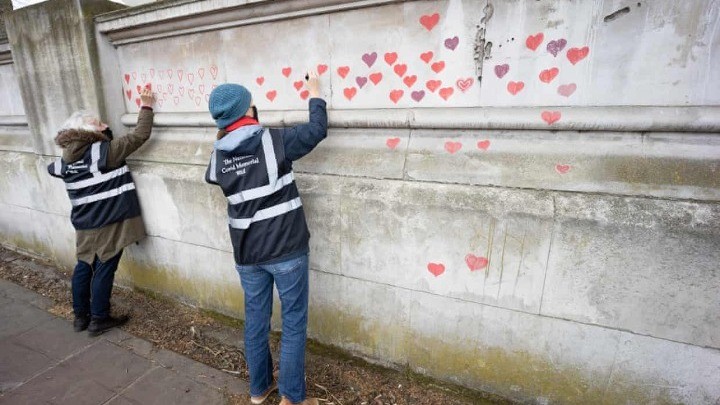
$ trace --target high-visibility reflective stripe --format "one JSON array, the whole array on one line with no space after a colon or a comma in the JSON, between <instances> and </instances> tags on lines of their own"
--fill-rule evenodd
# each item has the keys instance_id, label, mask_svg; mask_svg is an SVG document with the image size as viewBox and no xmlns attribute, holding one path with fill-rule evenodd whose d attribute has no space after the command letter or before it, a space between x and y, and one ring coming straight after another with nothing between
<instances>
[{"instance_id":1,"label":"high-visibility reflective stripe","mask_svg":"<svg viewBox=\"0 0 720 405\"><path fill-rule=\"evenodd\" d=\"M101 142L97 142L93 143L91 149L91 165L90 170L95 176L97 172L99 172L98 168L98 164L100 157L100 148Z\"/></svg>"},{"instance_id":2,"label":"high-visibility reflective stripe","mask_svg":"<svg viewBox=\"0 0 720 405\"><path fill-rule=\"evenodd\" d=\"M211 155L209 179L214 182L217 182L216 163L216 152L214 149Z\"/></svg>"},{"instance_id":3,"label":"high-visibility reflective stripe","mask_svg":"<svg viewBox=\"0 0 720 405\"><path fill-rule=\"evenodd\" d=\"M273 218L284 214L294 210L302 206L300 197L295 198L295 199L264 209L257 211L255 215L251 218L229 218L229 224L232 228L239 229L248 229L252 223L267 219Z\"/></svg>"},{"instance_id":4,"label":"high-visibility reflective stripe","mask_svg":"<svg viewBox=\"0 0 720 405\"><path fill-rule=\"evenodd\" d=\"M54 163L54 174L57 175L61 175L62 166L61 159L57 159Z\"/></svg>"},{"instance_id":5,"label":"high-visibility reflective stripe","mask_svg":"<svg viewBox=\"0 0 720 405\"><path fill-rule=\"evenodd\" d=\"M135 183L128 183L117 188L107 191L76 199L72 199L70 203L74 206L77 206L98 201L114 197L119 195L125 192L135 189Z\"/></svg>"},{"instance_id":6,"label":"high-visibility reflective stripe","mask_svg":"<svg viewBox=\"0 0 720 405\"><path fill-rule=\"evenodd\" d=\"M268 171L269 185L274 185L278 178L278 166L275 153L271 135L269 130L267 128L263 134L262 141L263 147L267 169Z\"/></svg>"},{"instance_id":7,"label":"high-visibility reflective stripe","mask_svg":"<svg viewBox=\"0 0 720 405\"><path fill-rule=\"evenodd\" d=\"M294 181L294 173L290 172L281 178L273 185L268 185L247 190L237 193L227 197L228 200L231 205L235 205L247 201L271 195Z\"/></svg>"},{"instance_id":8,"label":"high-visibility reflective stripe","mask_svg":"<svg viewBox=\"0 0 720 405\"><path fill-rule=\"evenodd\" d=\"M105 173L92 178L71 183L66 183L66 190L74 190L83 188L98 184L104 182L113 178L121 176L129 172L129 168L126 166L121 167L110 172Z\"/></svg>"},{"instance_id":9,"label":"high-visibility reflective stripe","mask_svg":"<svg viewBox=\"0 0 720 405\"><path fill-rule=\"evenodd\" d=\"M294 174L290 172L278 180L278 168L274 148L269 130L266 129L262 138L262 142L268 174L269 184L251 189L242 191L227 197L230 204L235 205L247 201L270 195L291 183L294 179Z\"/></svg>"}]
</instances>

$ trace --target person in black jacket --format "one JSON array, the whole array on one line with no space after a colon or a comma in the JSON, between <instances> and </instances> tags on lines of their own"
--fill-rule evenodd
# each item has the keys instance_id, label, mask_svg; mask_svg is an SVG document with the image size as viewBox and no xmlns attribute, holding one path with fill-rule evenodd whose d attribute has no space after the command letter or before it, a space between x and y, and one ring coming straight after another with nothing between
<instances>
[{"instance_id":1,"label":"person in black jacket","mask_svg":"<svg viewBox=\"0 0 720 405\"><path fill-rule=\"evenodd\" d=\"M327 134L326 102L319 98L319 81L316 73L308 73L306 84L310 94L309 107L310 119L308 123L285 129L268 129L260 125L250 92L243 86L236 84L222 84L213 90L209 99L209 110L220 131L206 173L206 181L220 186L228 201L229 229L236 265L245 295L245 348L250 377L250 394L252 404L261 404L278 387L273 371L272 360L268 342L272 309L273 283L278 289L282 309L282 329L279 382L282 405L298 404L313 405L318 403L317 399L306 397L305 374L304 366L308 311L308 242L310 237L299 193L295 183L292 162L309 153Z\"/></svg>"}]
</instances>

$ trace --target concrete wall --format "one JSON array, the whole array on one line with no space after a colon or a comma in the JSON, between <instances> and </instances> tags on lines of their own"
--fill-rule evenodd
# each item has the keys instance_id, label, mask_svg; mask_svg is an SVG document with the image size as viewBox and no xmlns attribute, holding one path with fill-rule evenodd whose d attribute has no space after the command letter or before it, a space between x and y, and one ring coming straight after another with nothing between
<instances>
[{"instance_id":1,"label":"concrete wall","mask_svg":"<svg viewBox=\"0 0 720 405\"><path fill-rule=\"evenodd\" d=\"M131 160L150 238L126 251L118 277L121 283L147 288L207 308L242 318L242 292L233 266L222 193L201 181L215 133L205 101L213 86L227 81L245 83L253 92L263 122L274 127L306 120L303 86L294 87L308 67L321 71L332 124L328 139L295 166L311 229L311 337L380 362L405 366L433 377L535 403L716 403L720 398L720 95L720 1L528 1L252 0L234 2L214 0L148 6L103 15L82 29L87 48L57 67L43 64L32 50L36 28L9 24L15 65L26 67L19 75L35 143L26 151L0 138L0 233L4 244L44 255L67 267L74 265L74 236L68 220L69 205L62 183L47 177L44 166L53 159L52 130L68 111L82 106L102 111L113 128L132 129L137 114L137 86L150 82L160 95L153 138ZM54 90L67 72L94 81L88 97L50 109L51 93L26 91L39 74L56 75L46 86ZM22 9L11 16L11 23L28 17ZM73 35L53 45L59 49L70 45Z\"/></svg>"}]
</instances>

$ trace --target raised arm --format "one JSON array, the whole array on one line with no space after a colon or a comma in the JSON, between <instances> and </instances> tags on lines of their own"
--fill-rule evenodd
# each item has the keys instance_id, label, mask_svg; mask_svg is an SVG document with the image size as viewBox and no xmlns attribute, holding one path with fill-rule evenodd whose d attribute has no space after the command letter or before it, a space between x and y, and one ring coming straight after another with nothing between
<instances>
[{"instance_id":1,"label":"raised arm","mask_svg":"<svg viewBox=\"0 0 720 405\"><path fill-rule=\"evenodd\" d=\"M126 158L146 142L150 138L153 122L154 113L152 109L155 99L150 88L146 87L141 94L141 98L142 106L138 116L137 124L133 132L113 140L110 144L107 163L109 168L116 168L122 166Z\"/></svg>"},{"instance_id":2,"label":"raised arm","mask_svg":"<svg viewBox=\"0 0 720 405\"><path fill-rule=\"evenodd\" d=\"M293 161L299 159L307 154L315 148L315 146L327 136L327 128L328 124L326 107L326 103L323 99L319 98L319 82L317 74L311 71L308 75L307 85L311 98L309 101L309 123L285 129L283 135L285 154L287 159Z\"/></svg>"}]
</instances>

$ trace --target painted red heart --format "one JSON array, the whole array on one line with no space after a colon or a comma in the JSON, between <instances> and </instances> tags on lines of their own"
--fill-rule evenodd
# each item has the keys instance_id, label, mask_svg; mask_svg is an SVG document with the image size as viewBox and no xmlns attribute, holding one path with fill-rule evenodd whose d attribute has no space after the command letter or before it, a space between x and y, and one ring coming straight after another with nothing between
<instances>
[{"instance_id":1,"label":"painted red heart","mask_svg":"<svg viewBox=\"0 0 720 405\"><path fill-rule=\"evenodd\" d=\"M411 76L406 76L403 80L403 81L408 87L412 87L415 83L417 79L417 76L415 75L409 75Z\"/></svg>"},{"instance_id":2,"label":"painted red heart","mask_svg":"<svg viewBox=\"0 0 720 405\"><path fill-rule=\"evenodd\" d=\"M508 82L507 88L508 90L513 96L517 94L525 87L525 83L521 82Z\"/></svg>"},{"instance_id":3,"label":"painted red heart","mask_svg":"<svg viewBox=\"0 0 720 405\"><path fill-rule=\"evenodd\" d=\"M432 64L431 67L434 72L437 73L441 72L444 68L445 67L445 63L444 61L440 61Z\"/></svg>"},{"instance_id":4,"label":"painted red heart","mask_svg":"<svg viewBox=\"0 0 720 405\"><path fill-rule=\"evenodd\" d=\"M515 95L519 93L524 87L524 82L520 81L518 82L510 81L507 85L507 90L513 95Z\"/></svg>"},{"instance_id":5,"label":"painted red heart","mask_svg":"<svg viewBox=\"0 0 720 405\"><path fill-rule=\"evenodd\" d=\"M188 82L191 84L193 84L194 78L194 74L192 73L188 73L187 76Z\"/></svg>"},{"instance_id":6,"label":"painted red heart","mask_svg":"<svg viewBox=\"0 0 720 405\"><path fill-rule=\"evenodd\" d=\"M447 141L444 145L445 150L451 154L453 154L459 151L462 147L462 143L460 142Z\"/></svg>"},{"instance_id":7,"label":"painted red heart","mask_svg":"<svg viewBox=\"0 0 720 405\"><path fill-rule=\"evenodd\" d=\"M130 74L126 74L125 73L124 78L126 82L126 84L129 84L130 78Z\"/></svg>"},{"instance_id":8,"label":"painted red heart","mask_svg":"<svg viewBox=\"0 0 720 405\"><path fill-rule=\"evenodd\" d=\"M398 101L403 97L404 93L404 91L400 89L395 89L397 90L392 90L389 95L389 97L393 102L393 103L397 104Z\"/></svg>"},{"instance_id":9,"label":"painted red heart","mask_svg":"<svg viewBox=\"0 0 720 405\"><path fill-rule=\"evenodd\" d=\"M300 94L300 96L302 100L306 100L309 96L309 91L307 90L303 90Z\"/></svg>"},{"instance_id":10,"label":"painted red heart","mask_svg":"<svg viewBox=\"0 0 720 405\"><path fill-rule=\"evenodd\" d=\"M383 77L382 73L378 72L377 72L369 75L370 80L376 85L381 81Z\"/></svg>"},{"instance_id":11,"label":"painted red heart","mask_svg":"<svg viewBox=\"0 0 720 405\"><path fill-rule=\"evenodd\" d=\"M426 86L432 93L442 85L442 81L438 80L429 80L426 82Z\"/></svg>"},{"instance_id":12,"label":"painted red heart","mask_svg":"<svg viewBox=\"0 0 720 405\"><path fill-rule=\"evenodd\" d=\"M440 89L439 94L443 99L447 101L450 96L454 93L454 89L451 87L448 87Z\"/></svg>"},{"instance_id":13,"label":"painted red heart","mask_svg":"<svg viewBox=\"0 0 720 405\"><path fill-rule=\"evenodd\" d=\"M353 100L351 99L357 94L357 90L355 87L351 87L349 88L345 88L343 94L344 92L344 96L349 100Z\"/></svg>"},{"instance_id":14,"label":"painted red heart","mask_svg":"<svg viewBox=\"0 0 720 405\"><path fill-rule=\"evenodd\" d=\"M535 51L542 42L544 38L544 36L542 32L540 33L535 34L537 35L532 35L528 36L526 40L526 47L532 50Z\"/></svg>"},{"instance_id":15,"label":"painted red heart","mask_svg":"<svg viewBox=\"0 0 720 405\"><path fill-rule=\"evenodd\" d=\"M266 94L267 99L271 102L273 102L277 95L277 91L275 90L270 90L272 91L268 91Z\"/></svg>"},{"instance_id":16,"label":"painted red heart","mask_svg":"<svg viewBox=\"0 0 720 405\"><path fill-rule=\"evenodd\" d=\"M183 75L184 71L180 69L178 71L177 69L178 78L179 82L182 82Z\"/></svg>"},{"instance_id":17,"label":"painted red heart","mask_svg":"<svg viewBox=\"0 0 720 405\"><path fill-rule=\"evenodd\" d=\"M218 67L214 65L210 67L210 72L213 79L216 79L218 72Z\"/></svg>"},{"instance_id":18,"label":"painted red heart","mask_svg":"<svg viewBox=\"0 0 720 405\"><path fill-rule=\"evenodd\" d=\"M427 267L428 271L436 277L437 277L444 273L445 271L445 267L443 264L439 263L428 263Z\"/></svg>"},{"instance_id":19,"label":"painted red heart","mask_svg":"<svg viewBox=\"0 0 720 405\"><path fill-rule=\"evenodd\" d=\"M285 77L289 77L292 71L292 68L288 67L284 67L286 68L282 68L281 72Z\"/></svg>"},{"instance_id":20,"label":"painted red heart","mask_svg":"<svg viewBox=\"0 0 720 405\"><path fill-rule=\"evenodd\" d=\"M261 76L262 77L257 77L256 79L256 83L260 86L262 86L265 80L265 78Z\"/></svg>"},{"instance_id":21,"label":"painted red heart","mask_svg":"<svg viewBox=\"0 0 720 405\"><path fill-rule=\"evenodd\" d=\"M405 64L396 64L393 69L396 74L400 77L403 77L407 70L407 65Z\"/></svg>"},{"instance_id":22,"label":"painted red heart","mask_svg":"<svg viewBox=\"0 0 720 405\"><path fill-rule=\"evenodd\" d=\"M568 173L571 169L571 166L566 164L556 164L555 169L559 174L564 174Z\"/></svg>"},{"instance_id":23,"label":"painted red heart","mask_svg":"<svg viewBox=\"0 0 720 405\"><path fill-rule=\"evenodd\" d=\"M342 77L343 79L346 78L346 77L350 71L350 68L347 66L342 66L337 69L337 71L338 75Z\"/></svg>"},{"instance_id":24,"label":"painted red heart","mask_svg":"<svg viewBox=\"0 0 720 405\"><path fill-rule=\"evenodd\" d=\"M178 86L178 94L181 96L185 95L184 94L184 90L185 90L184 86Z\"/></svg>"},{"instance_id":25,"label":"painted red heart","mask_svg":"<svg viewBox=\"0 0 720 405\"><path fill-rule=\"evenodd\" d=\"M465 79L458 79L456 82L456 86L463 92L467 91L474 83L474 79L469 77Z\"/></svg>"},{"instance_id":26,"label":"painted red heart","mask_svg":"<svg viewBox=\"0 0 720 405\"><path fill-rule=\"evenodd\" d=\"M199 68L197 72L199 77L201 78L199 79L204 79L205 69L203 68Z\"/></svg>"},{"instance_id":27,"label":"painted red heart","mask_svg":"<svg viewBox=\"0 0 720 405\"><path fill-rule=\"evenodd\" d=\"M490 145L490 141L488 140L482 140L477 143L478 150L479 149L487 151L489 149Z\"/></svg>"},{"instance_id":28,"label":"painted red heart","mask_svg":"<svg viewBox=\"0 0 720 405\"><path fill-rule=\"evenodd\" d=\"M570 48L567 52L567 57L570 62L574 65L586 57L589 53L589 47L586 46L582 48Z\"/></svg>"},{"instance_id":29,"label":"painted red heart","mask_svg":"<svg viewBox=\"0 0 720 405\"><path fill-rule=\"evenodd\" d=\"M555 67L552 67L554 68L544 70L539 74L539 78L542 82L546 83L550 83L558 74L559 73L559 69Z\"/></svg>"},{"instance_id":30,"label":"painted red heart","mask_svg":"<svg viewBox=\"0 0 720 405\"><path fill-rule=\"evenodd\" d=\"M318 65L317 66L317 71L319 75L321 75L325 73L328 69L328 66L324 64L320 64Z\"/></svg>"},{"instance_id":31,"label":"painted red heart","mask_svg":"<svg viewBox=\"0 0 720 405\"><path fill-rule=\"evenodd\" d=\"M132 99L132 91L130 90L128 90L125 92L127 97L129 101Z\"/></svg>"},{"instance_id":32,"label":"painted red heart","mask_svg":"<svg viewBox=\"0 0 720 405\"><path fill-rule=\"evenodd\" d=\"M558 87L558 94L563 95L561 96L567 97L571 96L576 90L577 87L575 83L570 83L568 84L562 85Z\"/></svg>"},{"instance_id":33,"label":"painted red heart","mask_svg":"<svg viewBox=\"0 0 720 405\"><path fill-rule=\"evenodd\" d=\"M430 62L432 59L434 55L435 54L431 51L426 51L428 52L423 53L420 55L420 59L424 61L426 64Z\"/></svg>"},{"instance_id":34,"label":"painted red heart","mask_svg":"<svg viewBox=\"0 0 720 405\"><path fill-rule=\"evenodd\" d=\"M395 149L400 142L400 138L396 138L398 137L394 138L388 138L386 141L386 145L391 149Z\"/></svg>"},{"instance_id":35,"label":"painted red heart","mask_svg":"<svg viewBox=\"0 0 720 405\"><path fill-rule=\"evenodd\" d=\"M199 92L204 94L205 86L204 84L200 84L198 87Z\"/></svg>"},{"instance_id":36,"label":"painted red heart","mask_svg":"<svg viewBox=\"0 0 720 405\"><path fill-rule=\"evenodd\" d=\"M141 105L141 100L140 98L136 98L135 101L137 106L140 107Z\"/></svg>"},{"instance_id":37,"label":"painted red heart","mask_svg":"<svg viewBox=\"0 0 720 405\"><path fill-rule=\"evenodd\" d=\"M541 115L541 118L549 125L551 125L556 122L560 120L562 114L558 111L543 111Z\"/></svg>"},{"instance_id":38,"label":"painted red heart","mask_svg":"<svg viewBox=\"0 0 720 405\"><path fill-rule=\"evenodd\" d=\"M468 254L465 258L465 261L470 271L475 271L480 270L488 266L489 261L486 257L476 256L472 254Z\"/></svg>"},{"instance_id":39,"label":"painted red heart","mask_svg":"<svg viewBox=\"0 0 720 405\"><path fill-rule=\"evenodd\" d=\"M295 81L293 84L296 90L300 90L303 86L303 81Z\"/></svg>"},{"instance_id":40,"label":"painted red heart","mask_svg":"<svg viewBox=\"0 0 720 405\"><path fill-rule=\"evenodd\" d=\"M388 52L390 53L385 53L384 58L384 59L388 65L393 65L396 61L398 57L397 53L395 52Z\"/></svg>"},{"instance_id":41,"label":"painted red heart","mask_svg":"<svg viewBox=\"0 0 720 405\"><path fill-rule=\"evenodd\" d=\"M435 13L431 15L425 15L421 16L420 21L421 25L422 25L429 31L430 31L436 26L439 21L440 17L438 13Z\"/></svg>"},{"instance_id":42,"label":"painted red heart","mask_svg":"<svg viewBox=\"0 0 720 405\"><path fill-rule=\"evenodd\" d=\"M172 69L167 69L166 71L168 79L168 80L172 80L173 74L173 73Z\"/></svg>"}]
</instances>

